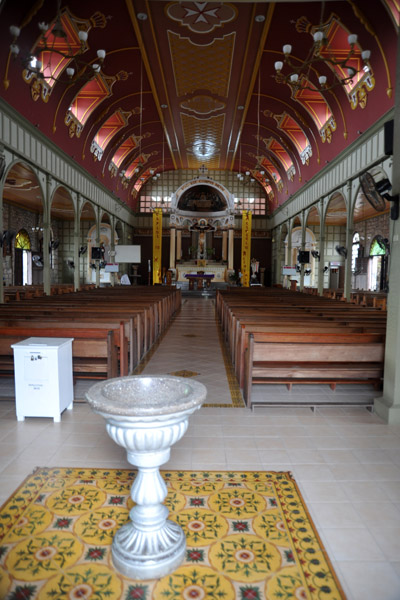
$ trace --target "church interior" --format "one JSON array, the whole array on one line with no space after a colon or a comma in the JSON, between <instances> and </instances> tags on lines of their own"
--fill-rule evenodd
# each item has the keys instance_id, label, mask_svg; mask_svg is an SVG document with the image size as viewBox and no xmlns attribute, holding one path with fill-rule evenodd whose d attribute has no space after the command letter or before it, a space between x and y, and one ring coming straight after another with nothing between
<instances>
[{"instance_id":1,"label":"church interior","mask_svg":"<svg viewBox=\"0 0 400 600\"><path fill-rule=\"evenodd\" d=\"M399 240L400 149L399 4L394 0L295 0L216 2L145 0L98 1L0 0L0 335L0 598L225 599L396 600L400 598L400 250ZM171 576L138 577L116 560L116 527L142 508L124 478L139 480L132 450L130 455L91 398L92 390L118 379L131 381L177 377L188 389L197 382L208 391L159 465L168 489L167 508L186 533L186 559ZM61 511L58 493L64 487L72 490ZM283 501L289 485L295 510ZM153 417L161 402L155 393Z\"/></svg>"}]
</instances>

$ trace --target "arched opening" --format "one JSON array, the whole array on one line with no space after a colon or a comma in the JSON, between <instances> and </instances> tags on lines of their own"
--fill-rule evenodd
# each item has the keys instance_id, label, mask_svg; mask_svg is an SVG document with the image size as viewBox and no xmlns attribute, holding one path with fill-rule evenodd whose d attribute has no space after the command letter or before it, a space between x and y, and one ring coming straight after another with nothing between
<instances>
[{"instance_id":1,"label":"arched opening","mask_svg":"<svg viewBox=\"0 0 400 600\"><path fill-rule=\"evenodd\" d=\"M318 269L320 258L320 249L318 243L320 239L321 230L320 221L320 215L318 209L314 205L308 213L306 224L307 230L313 236L314 240L309 242L311 243L308 249L306 239L306 248L310 253L310 260L309 273L305 273L305 276L309 278L310 283L310 287L318 287Z\"/></svg>"},{"instance_id":2,"label":"arched opening","mask_svg":"<svg viewBox=\"0 0 400 600\"><path fill-rule=\"evenodd\" d=\"M100 228L99 239L97 239L97 229L96 225L92 226L88 232L88 250L89 256L88 273L91 283L96 283L96 270L99 269L100 275L100 284L107 284L111 283L111 273L106 270L106 264L111 261L110 253L111 247L111 241L112 231L109 222L100 222ZM108 215L105 215L107 220L109 221Z\"/></svg>"},{"instance_id":3,"label":"arched opening","mask_svg":"<svg viewBox=\"0 0 400 600\"><path fill-rule=\"evenodd\" d=\"M14 272L14 285L32 285L32 262L31 243L29 235L25 229L21 229L16 235L15 240Z\"/></svg>"},{"instance_id":4,"label":"arched opening","mask_svg":"<svg viewBox=\"0 0 400 600\"><path fill-rule=\"evenodd\" d=\"M372 240L370 251L370 259L368 273L368 289L372 291L387 291L388 285L387 275L388 273L388 264L389 246L388 239L379 234Z\"/></svg>"},{"instance_id":5,"label":"arched opening","mask_svg":"<svg viewBox=\"0 0 400 600\"><path fill-rule=\"evenodd\" d=\"M346 232L347 218L346 203L342 194L338 192L332 195L328 203L325 219L325 259L328 263L329 268L327 272L328 278L328 288L334 290L344 288L345 268L346 255L350 255L350 249L346 248Z\"/></svg>"},{"instance_id":6,"label":"arched opening","mask_svg":"<svg viewBox=\"0 0 400 600\"><path fill-rule=\"evenodd\" d=\"M295 273L292 273L289 277L290 285L294 290L295 286L292 282L300 283L300 277L302 266L304 273L304 287L312 287L312 275L315 270L315 260L312 256L311 252L315 247L316 243L314 234L312 230L306 227L304 249L302 243L302 229L300 219L296 217L291 234L291 249L289 255L288 240L288 236L286 239L286 255L291 259L290 265L295 268Z\"/></svg>"},{"instance_id":7,"label":"arched opening","mask_svg":"<svg viewBox=\"0 0 400 600\"><path fill-rule=\"evenodd\" d=\"M389 238L390 216L390 202L382 197L382 206L378 207L367 199L360 186L355 200L353 213L354 231L352 250L352 290L379 291L385 291L388 287L388 264L389 246L383 242ZM378 181L387 176L380 166L370 170L370 174Z\"/></svg>"},{"instance_id":8,"label":"arched opening","mask_svg":"<svg viewBox=\"0 0 400 600\"><path fill-rule=\"evenodd\" d=\"M55 191L52 199L50 216L51 222L51 232L49 244L50 262L50 275L51 283L73 283L75 266L74 261L74 228L75 210L72 198L68 190L64 186L59 186Z\"/></svg>"},{"instance_id":9,"label":"arched opening","mask_svg":"<svg viewBox=\"0 0 400 600\"><path fill-rule=\"evenodd\" d=\"M13 164L6 176L3 191L3 231L8 231L8 238L3 246L3 272L5 285L19 285L31 283L39 285L43 283L43 250L42 246L43 228L43 195L39 181L34 171L24 163L20 162ZM24 247L16 246L14 236L20 231L22 222L29 241L29 249ZM26 263L24 268L24 261L30 260L31 264Z\"/></svg>"},{"instance_id":10,"label":"arched opening","mask_svg":"<svg viewBox=\"0 0 400 600\"><path fill-rule=\"evenodd\" d=\"M85 283L92 283L92 271L90 267L91 261L91 254L89 246L89 231L91 231L96 224L96 217L93 205L87 201L82 207L80 215L79 240L79 257L80 279Z\"/></svg>"}]
</instances>

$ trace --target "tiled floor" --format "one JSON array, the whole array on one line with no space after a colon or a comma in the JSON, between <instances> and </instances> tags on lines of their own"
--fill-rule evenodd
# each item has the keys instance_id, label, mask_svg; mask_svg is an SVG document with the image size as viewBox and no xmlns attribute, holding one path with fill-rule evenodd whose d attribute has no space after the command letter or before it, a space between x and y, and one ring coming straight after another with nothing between
<instances>
[{"instance_id":1,"label":"tiled floor","mask_svg":"<svg viewBox=\"0 0 400 600\"><path fill-rule=\"evenodd\" d=\"M314 413L309 408L292 407L258 408L253 412L243 408L203 408L191 418L188 432L172 450L168 468L197 469L268 470L291 470L298 484L349 600L400 600L400 426L389 426L362 407L328 407L317 408ZM36 466L68 466L129 467L124 452L106 435L104 421L84 404L75 404L74 409L63 414L61 424L42 418L28 418L23 422L16 422L14 401L0 400L0 504ZM201 339L193 338L193 350L183 358L179 347L168 346L168 332L158 350L168 349L162 360L162 368L167 372L189 369L202 373L207 366L221 382L224 377L223 364L216 361L217 346L212 342L209 354L196 361L196 343ZM194 330L196 317L210 308L206 299L193 299L185 306L193 314L187 325L187 333L195 332L208 340L214 325L210 320Z\"/></svg>"}]
</instances>

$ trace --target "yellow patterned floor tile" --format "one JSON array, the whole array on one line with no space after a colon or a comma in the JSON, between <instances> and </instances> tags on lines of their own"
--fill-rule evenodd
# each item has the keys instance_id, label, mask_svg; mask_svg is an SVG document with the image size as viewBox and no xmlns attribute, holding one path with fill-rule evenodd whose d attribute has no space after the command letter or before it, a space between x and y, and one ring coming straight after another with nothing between
<instances>
[{"instance_id":1,"label":"yellow patterned floor tile","mask_svg":"<svg viewBox=\"0 0 400 600\"><path fill-rule=\"evenodd\" d=\"M134 600L341 600L345 598L295 482L288 472L222 472L162 471L168 490L166 501L172 519L184 527L187 543L185 560L175 572L158 580L137 581L126 578L113 568L110 549L114 532L128 519L131 506L130 488L136 474L134 470L41 468L28 478L0 510L0 598L6 600Z\"/></svg>"}]
</instances>

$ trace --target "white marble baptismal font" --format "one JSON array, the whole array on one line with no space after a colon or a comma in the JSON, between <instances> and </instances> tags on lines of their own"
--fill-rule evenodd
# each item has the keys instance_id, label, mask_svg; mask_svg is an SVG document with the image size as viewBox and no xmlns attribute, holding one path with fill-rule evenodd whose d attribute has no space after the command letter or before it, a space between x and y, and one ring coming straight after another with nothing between
<instances>
[{"instance_id":1,"label":"white marble baptismal font","mask_svg":"<svg viewBox=\"0 0 400 600\"><path fill-rule=\"evenodd\" d=\"M207 391L205 386L195 380L165 375L155 376L134 376L111 379L97 383L88 390L86 397L93 410L104 417L108 434L118 444L126 449L128 461L139 468L131 490L131 497L135 504L130 513L131 520L120 528L115 534L112 545L112 558L114 566L125 576L135 579L150 579L162 577L175 570L184 559L186 544L184 532L178 524L167 519L169 509L162 504L167 494L167 489L158 468L169 460L171 446L183 436L187 429L189 415L200 408L206 397Z\"/></svg>"}]
</instances>

